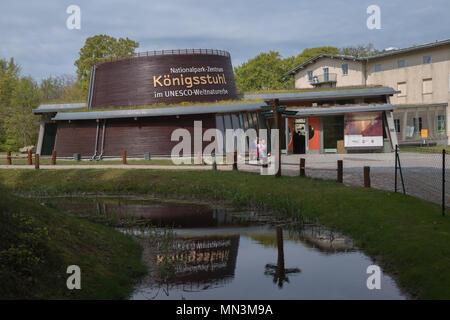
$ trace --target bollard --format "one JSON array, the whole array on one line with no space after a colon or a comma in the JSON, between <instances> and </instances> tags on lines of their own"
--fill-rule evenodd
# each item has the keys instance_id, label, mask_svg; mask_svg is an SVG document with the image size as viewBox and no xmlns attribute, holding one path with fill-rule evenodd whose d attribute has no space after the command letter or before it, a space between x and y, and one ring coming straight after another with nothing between
<instances>
[{"instance_id":1,"label":"bollard","mask_svg":"<svg viewBox=\"0 0 450 320\"><path fill-rule=\"evenodd\" d=\"M210 154L212 155L212 159L213 161L212 166L212 170L216 171L217 169L217 165L215 153Z\"/></svg>"},{"instance_id":2,"label":"bollard","mask_svg":"<svg viewBox=\"0 0 450 320\"><path fill-rule=\"evenodd\" d=\"M237 155L237 151L234 152L233 167L232 165L233 170L238 170L237 162L238 160L236 159L238 159Z\"/></svg>"},{"instance_id":3,"label":"bollard","mask_svg":"<svg viewBox=\"0 0 450 320\"><path fill-rule=\"evenodd\" d=\"M337 160L337 182L339 183L343 183L343 160Z\"/></svg>"},{"instance_id":4,"label":"bollard","mask_svg":"<svg viewBox=\"0 0 450 320\"><path fill-rule=\"evenodd\" d=\"M56 150L53 150L52 152L51 165L56 165Z\"/></svg>"},{"instance_id":5,"label":"bollard","mask_svg":"<svg viewBox=\"0 0 450 320\"><path fill-rule=\"evenodd\" d=\"M364 187L370 188L371 187L370 178L370 167L368 166L364 166Z\"/></svg>"},{"instance_id":6,"label":"bollard","mask_svg":"<svg viewBox=\"0 0 450 320\"><path fill-rule=\"evenodd\" d=\"M123 153L122 164L127 164L127 155L126 150L123 150Z\"/></svg>"},{"instance_id":7,"label":"bollard","mask_svg":"<svg viewBox=\"0 0 450 320\"><path fill-rule=\"evenodd\" d=\"M300 176L305 176L305 158L300 158Z\"/></svg>"},{"instance_id":8,"label":"bollard","mask_svg":"<svg viewBox=\"0 0 450 320\"><path fill-rule=\"evenodd\" d=\"M39 169L39 154L36 153L35 156L35 169Z\"/></svg>"},{"instance_id":9,"label":"bollard","mask_svg":"<svg viewBox=\"0 0 450 320\"><path fill-rule=\"evenodd\" d=\"M7 151L7 165L11 165L12 164L11 153L10 151Z\"/></svg>"},{"instance_id":10,"label":"bollard","mask_svg":"<svg viewBox=\"0 0 450 320\"><path fill-rule=\"evenodd\" d=\"M28 162L28 165L32 165L32 154L30 149L28 152L28 160L27 158Z\"/></svg>"}]
</instances>

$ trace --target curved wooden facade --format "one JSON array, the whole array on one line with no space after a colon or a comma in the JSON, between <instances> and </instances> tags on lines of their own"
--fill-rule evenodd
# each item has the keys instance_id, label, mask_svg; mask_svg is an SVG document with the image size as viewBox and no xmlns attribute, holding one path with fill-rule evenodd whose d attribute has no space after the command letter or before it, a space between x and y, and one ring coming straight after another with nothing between
<instances>
[{"instance_id":1,"label":"curved wooden facade","mask_svg":"<svg viewBox=\"0 0 450 320\"><path fill-rule=\"evenodd\" d=\"M176 51L167 51L157 54L153 52L115 61L105 62L97 65L93 71L89 105L93 109L97 108L115 106L131 106L150 105L158 103L170 104L185 102L210 102L237 99L232 66L230 57L227 52L215 50L205 51L201 53L189 53L180 50Z\"/></svg>"},{"instance_id":2,"label":"curved wooden facade","mask_svg":"<svg viewBox=\"0 0 450 320\"><path fill-rule=\"evenodd\" d=\"M103 156L120 156L125 149L128 156L141 156L148 151L153 155L170 155L173 148L180 141L171 141L171 135L173 131L179 128L187 129L190 132L193 146L194 142L194 121L202 121L202 128L203 132L208 129L216 127L215 118L215 114L206 114L202 115L192 115L176 117L174 116L167 117L127 119L108 119L99 121L99 130L97 144L97 155L100 155L102 150L103 135L104 133ZM64 121L58 122L58 129L55 144L55 149L58 155L64 157L71 157L75 153L79 153L83 157L90 157L94 155L97 136L97 122L94 120L84 120L68 122ZM203 142L203 148L207 146L211 142ZM105 120L105 131L103 134L103 124Z\"/></svg>"}]
</instances>

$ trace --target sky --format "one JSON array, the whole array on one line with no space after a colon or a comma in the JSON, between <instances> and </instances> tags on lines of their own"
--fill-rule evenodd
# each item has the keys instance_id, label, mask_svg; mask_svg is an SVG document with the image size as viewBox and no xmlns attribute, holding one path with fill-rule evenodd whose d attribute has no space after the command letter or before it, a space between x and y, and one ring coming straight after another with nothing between
<instances>
[{"instance_id":1,"label":"sky","mask_svg":"<svg viewBox=\"0 0 450 320\"><path fill-rule=\"evenodd\" d=\"M150 50L196 48L222 49L230 52L233 66L237 66L262 52L277 51L284 57L296 55L306 48L321 46L343 47L371 43L378 49L391 47L402 48L450 38L449 0L307 0L123 0L0 0L0 59L13 57L21 67L22 74L39 80L51 76L76 73L74 63L86 38L98 34L105 34L116 37L127 37L140 43L139 52ZM66 11L70 5L78 5L81 11L80 29L67 29L66 22L70 15ZM367 9L371 4L380 7L380 29L368 29L367 24L368 14Z\"/></svg>"}]
</instances>

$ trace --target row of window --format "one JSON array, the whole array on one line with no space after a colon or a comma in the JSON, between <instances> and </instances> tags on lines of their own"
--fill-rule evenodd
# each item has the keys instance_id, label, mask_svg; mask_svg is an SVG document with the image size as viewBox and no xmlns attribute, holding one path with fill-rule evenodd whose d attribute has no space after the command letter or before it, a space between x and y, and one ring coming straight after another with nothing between
<instances>
[{"instance_id":1,"label":"row of window","mask_svg":"<svg viewBox=\"0 0 450 320\"><path fill-rule=\"evenodd\" d=\"M413 118L413 133L416 134L420 134L422 129L423 129L422 124L422 117L416 117L418 118ZM437 118L437 131L441 133L445 131L445 115L438 115ZM399 133L401 132L400 119L394 119L394 124L396 132Z\"/></svg>"},{"instance_id":2,"label":"row of window","mask_svg":"<svg viewBox=\"0 0 450 320\"><path fill-rule=\"evenodd\" d=\"M422 94L425 95L432 94L433 90L433 83L432 78L425 78L427 79L422 79ZM403 97L407 95L407 83L406 81L404 82L398 82L397 85L397 90L400 91L402 92L398 94L398 97Z\"/></svg>"},{"instance_id":3,"label":"row of window","mask_svg":"<svg viewBox=\"0 0 450 320\"><path fill-rule=\"evenodd\" d=\"M422 64L431 64L432 62L432 56L430 55L426 55L422 57ZM397 69L404 68L408 65L406 65L406 60L404 59L399 59L401 60L397 60ZM380 63L374 65L374 72L378 72L382 71L382 64Z\"/></svg>"}]
</instances>

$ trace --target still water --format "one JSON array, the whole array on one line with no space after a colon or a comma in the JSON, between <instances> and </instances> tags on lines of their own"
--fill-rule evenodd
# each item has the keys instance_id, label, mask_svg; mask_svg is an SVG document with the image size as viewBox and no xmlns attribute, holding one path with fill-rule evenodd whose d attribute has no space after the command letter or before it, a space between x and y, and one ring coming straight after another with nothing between
<instances>
[{"instance_id":1,"label":"still water","mask_svg":"<svg viewBox=\"0 0 450 320\"><path fill-rule=\"evenodd\" d=\"M158 202L146 200L116 198L76 199L56 199L55 206L69 213L98 216L114 215L118 219L133 217L136 222L148 220L160 230L165 230L170 227L170 241L166 242L164 251L141 229L120 229L136 234L144 249L143 258L149 267L149 273L136 287L130 299L406 299L389 275L381 273L381 289L369 290L367 286L367 267L375 263L354 246L352 240L340 234L316 225L277 220L257 212L235 212L203 205ZM170 265L170 272L160 272L166 268Z\"/></svg>"}]
</instances>

